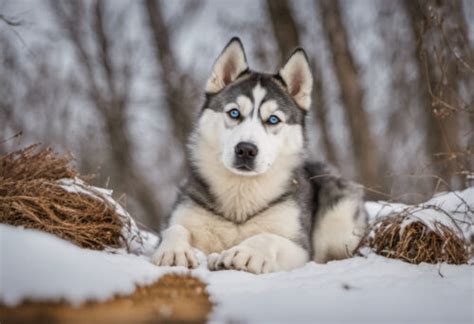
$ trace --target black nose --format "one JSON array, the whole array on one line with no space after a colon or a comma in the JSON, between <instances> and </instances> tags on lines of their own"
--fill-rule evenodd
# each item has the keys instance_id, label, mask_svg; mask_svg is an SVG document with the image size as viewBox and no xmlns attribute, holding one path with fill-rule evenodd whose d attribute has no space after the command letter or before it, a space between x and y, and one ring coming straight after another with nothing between
<instances>
[{"instance_id":1,"label":"black nose","mask_svg":"<svg viewBox=\"0 0 474 324\"><path fill-rule=\"evenodd\" d=\"M235 153L237 157L246 160L253 160L256 156L258 154L258 150L257 146L251 143L247 142L239 142L235 147Z\"/></svg>"}]
</instances>

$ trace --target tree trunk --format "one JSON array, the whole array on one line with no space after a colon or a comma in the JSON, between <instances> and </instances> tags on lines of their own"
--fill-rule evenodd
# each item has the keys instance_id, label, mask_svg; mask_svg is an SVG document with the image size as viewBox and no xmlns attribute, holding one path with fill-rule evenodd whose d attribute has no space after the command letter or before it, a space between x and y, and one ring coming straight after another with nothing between
<instances>
[{"instance_id":1,"label":"tree trunk","mask_svg":"<svg viewBox=\"0 0 474 324\"><path fill-rule=\"evenodd\" d=\"M319 126L318 129L321 135L321 140L327 161L332 165L336 167L338 166L338 159L334 144L331 137L329 128L328 126L329 122L327 119L327 106L326 102L324 98L324 82L323 82L321 70L317 63L316 58L313 61L313 75L314 81L313 102L314 109L313 113L313 117L315 125Z\"/></svg>"},{"instance_id":2,"label":"tree trunk","mask_svg":"<svg viewBox=\"0 0 474 324\"><path fill-rule=\"evenodd\" d=\"M291 13L291 9L287 0L281 0L275 1L271 0L267 0L267 6L273 30L279 49L279 58L280 64L283 64L285 59L287 58L296 47L300 45L299 31L294 18Z\"/></svg>"},{"instance_id":3,"label":"tree trunk","mask_svg":"<svg viewBox=\"0 0 474 324\"><path fill-rule=\"evenodd\" d=\"M283 0L277 1L267 0L267 6L273 30L279 49L279 58L282 63L285 58L288 57L295 48L300 45L300 37L297 24L292 14L288 0ZM318 129L321 136L326 158L332 165L337 166L337 159L336 154L329 131L328 126L326 106L324 100L324 92L322 78L322 74L314 59L312 66L314 80L313 103L313 120L314 124Z\"/></svg>"},{"instance_id":4,"label":"tree trunk","mask_svg":"<svg viewBox=\"0 0 474 324\"><path fill-rule=\"evenodd\" d=\"M136 200L142 209L143 213L143 219L151 226L158 229L161 212L161 206L151 187L137 170L133 160L133 147L128 134L128 127L126 115L129 103L129 87L122 87L118 90L117 83L130 85L130 66L115 66L113 62L113 51L111 38L116 36L106 29L107 12L104 1L97 0L90 5L91 12L90 19L86 18L87 8L81 1L71 1L66 3L50 2L51 7L59 25L64 31L67 38L74 48L77 60L85 76L86 83L85 87L93 105L104 124L107 138L110 157L110 164L109 168L114 170L113 174L113 181L119 189L123 190ZM87 35L81 32L86 26L92 30L92 40L86 39ZM90 51L87 46L88 42L93 42L97 51Z\"/></svg>"},{"instance_id":5,"label":"tree trunk","mask_svg":"<svg viewBox=\"0 0 474 324\"><path fill-rule=\"evenodd\" d=\"M358 175L358 180L367 186L372 186L377 185L378 165L377 151L374 140L371 133L371 129L366 111L363 104L364 91L361 86L356 65L349 47L347 32L343 24L340 11L339 1L333 0L320 0L321 18L324 31L329 42L329 46L332 53L333 64L340 88L343 106L347 123L348 124L355 164Z\"/></svg>"},{"instance_id":6,"label":"tree trunk","mask_svg":"<svg viewBox=\"0 0 474 324\"><path fill-rule=\"evenodd\" d=\"M180 72L176 62L175 57L170 44L169 35L169 31L164 21L161 4L156 0L145 0L144 5L144 9L148 18L149 29L151 33L156 55L156 61L161 72L161 84L164 85L165 99L173 124L173 130L175 137L181 146L182 152L186 152L186 147L187 139L192 127L192 113L191 106L187 99L183 86L186 82L190 82L183 73Z\"/></svg>"},{"instance_id":7,"label":"tree trunk","mask_svg":"<svg viewBox=\"0 0 474 324\"><path fill-rule=\"evenodd\" d=\"M418 65L419 83L419 92L425 114L426 140L426 145L434 173L443 179L443 183L448 184L434 189L449 189L451 185L455 184L456 172L461 171L467 167L467 161L458 158L461 148L459 140L459 124L458 117L463 108L460 100L459 89L460 83L465 75L472 74L472 71L465 73L464 63L472 67L472 56L467 35L467 27L462 10L462 1L405 0L403 4L409 20L416 46L416 57Z\"/></svg>"}]
</instances>

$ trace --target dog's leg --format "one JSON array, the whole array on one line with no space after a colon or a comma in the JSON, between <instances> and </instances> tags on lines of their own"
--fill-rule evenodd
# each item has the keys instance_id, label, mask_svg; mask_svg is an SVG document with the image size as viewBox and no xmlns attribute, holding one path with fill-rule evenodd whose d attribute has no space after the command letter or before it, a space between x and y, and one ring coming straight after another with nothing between
<instances>
[{"instance_id":1,"label":"dog's leg","mask_svg":"<svg viewBox=\"0 0 474 324\"><path fill-rule=\"evenodd\" d=\"M274 234L264 233L250 237L239 244L219 254L214 252L208 256L208 266L210 270L228 269L232 269L248 271L257 274L278 271L287 271L303 265L308 261L308 253L303 247L288 239Z\"/></svg>"},{"instance_id":2,"label":"dog's leg","mask_svg":"<svg viewBox=\"0 0 474 324\"><path fill-rule=\"evenodd\" d=\"M152 262L159 266L181 266L193 268L197 267L199 263L194 253L190 244L190 233L186 228L180 225L173 225L162 233L162 240L156 252L152 257Z\"/></svg>"},{"instance_id":3,"label":"dog's leg","mask_svg":"<svg viewBox=\"0 0 474 324\"><path fill-rule=\"evenodd\" d=\"M316 195L313 200L316 202L317 211L314 213L312 234L313 260L319 263L324 263L333 260L346 258L352 256L354 250L357 246L367 226L367 213L364 206L363 193L362 187L343 178L333 173L331 169L326 165L322 163L306 163L305 168Z\"/></svg>"},{"instance_id":4,"label":"dog's leg","mask_svg":"<svg viewBox=\"0 0 474 324\"><path fill-rule=\"evenodd\" d=\"M320 263L324 263L333 260L343 259L351 256L354 250L357 246L364 232L366 223L365 217L366 217L362 201L357 197L344 197L330 206L320 211L318 216L318 220L314 227L312 241L313 241L314 261Z\"/></svg>"}]
</instances>

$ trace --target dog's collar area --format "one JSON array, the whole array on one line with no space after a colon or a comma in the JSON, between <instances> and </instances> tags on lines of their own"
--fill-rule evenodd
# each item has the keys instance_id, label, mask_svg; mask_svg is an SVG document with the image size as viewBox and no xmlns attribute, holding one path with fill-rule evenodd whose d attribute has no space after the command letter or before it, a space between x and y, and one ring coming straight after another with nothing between
<instances>
[{"instance_id":1,"label":"dog's collar area","mask_svg":"<svg viewBox=\"0 0 474 324\"><path fill-rule=\"evenodd\" d=\"M294 193L290 191L282 194L276 198L272 200L265 206L253 213L248 215L242 220L235 220L234 218L230 217L223 212L212 207L207 204L194 195L187 195L194 203L212 213L218 216L228 220L236 224L242 224L254 217L264 212L275 205L284 201ZM293 179L291 183L298 185L297 179Z\"/></svg>"}]
</instances>

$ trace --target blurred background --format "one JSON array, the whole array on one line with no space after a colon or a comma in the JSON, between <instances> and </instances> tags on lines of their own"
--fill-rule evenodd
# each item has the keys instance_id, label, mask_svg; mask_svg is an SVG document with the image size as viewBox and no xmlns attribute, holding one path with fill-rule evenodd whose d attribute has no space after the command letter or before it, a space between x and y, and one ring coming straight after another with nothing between
<instances>
[{"instance_id":1,"label":"blurred background","mask_svg":"<svg viewBox=\"0 0 474 324\"><path fill-rule=\"evenodd\" d=\"M369 199L397 200L412 203L423 200L439 191L460 189L472 184L474 131L474 2L470 0L341 1L331 0L204 1L58 0L0 0L0 155L38 141L60 152L72 151L82 174L96 174L93 184L113 188L132 214L146 226L158 229L160 219L170 211L179 184L186 174L186 140L203 100L203 90L214 60L232 36L239 36L243 41L251 68L274 73L296 45L304 47L310 59L315 79L312 111L308 117L308 154L311 158L325 160L338 168L342 174L363 184Z\"/></svg>"}]
</instances>

